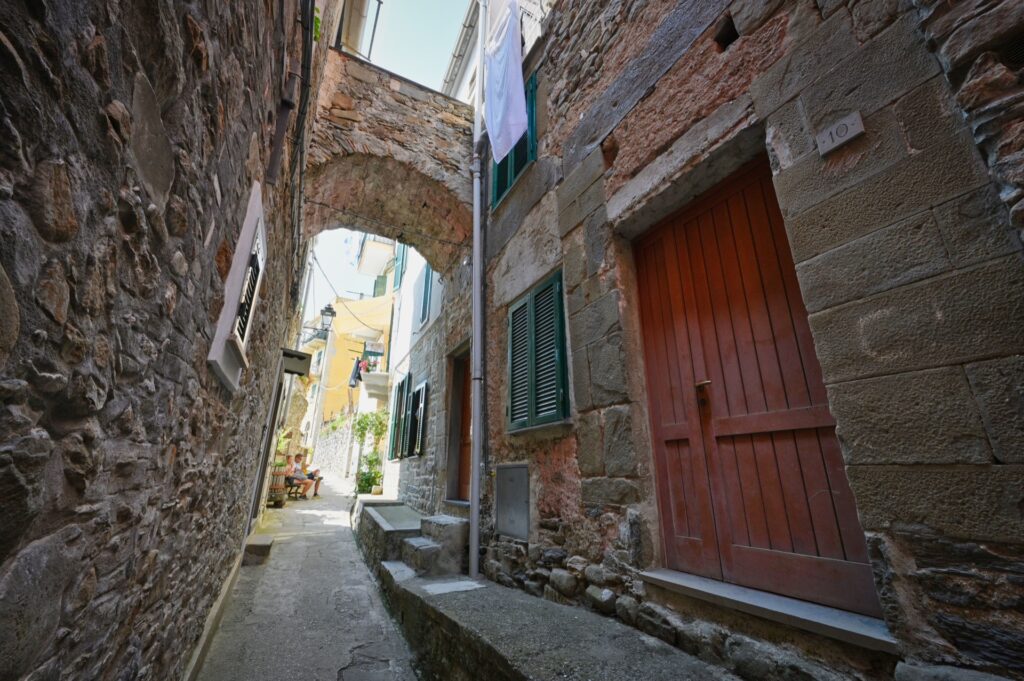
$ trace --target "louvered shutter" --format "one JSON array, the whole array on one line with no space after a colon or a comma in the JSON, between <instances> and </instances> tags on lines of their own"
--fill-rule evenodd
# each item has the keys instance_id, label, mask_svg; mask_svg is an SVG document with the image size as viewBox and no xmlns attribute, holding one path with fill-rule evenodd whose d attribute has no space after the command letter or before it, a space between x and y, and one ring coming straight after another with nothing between
<instances>
[{"instance_id":1,"label":"louvered shutter","mask_svg":"<svg viewBox=\"0 0 1024 681\"><path fill-rule=\"evenodd\" d=\"M399 243L396 248L395 263L395 267L393 281L393 287L396 291L401 285L406 267L407 255L407 245Z\"/></svg>"},{"instance_id":2,"label":"louvered shutter","mask_svg":"<svg viewBox=\"0 0 1024 681\"><path fill-rule=\"evenodd\" d=\"M509 310L509 356L508 360L509 372L509 423L511 429L529 425L530 409L530 307L528 296Z\"/></svg>"},{"instance_id":3,"label":"louvered shutter","mask_svg":"<svg viewBox=\"0 0 1024 681\"><path fill-rule=\"evenodd\" d=\"M411 393L412 375L408 374L404 380L403 391L403 405L402 428L400 435L401 439L400 444L400 457L405 457L409 455L410 451L411 402L412 398Z\"/></svg>"},{"instance_id":4,"label":"louvered shutter","mask_svg":"<svg viewBox=\"0 0 1024 681\"><path fill-rule=\"evenodd\" d=\"M416 431L414 437L413 455L418 456L422 455L425 449L427 430L426 431L427 411L427 399L428 385L425 383L416 390L414 401L414 408L416 411Z\"/></svg>"},{"instance_id":5,"label":"louvered shutter","mask_svg":"<svg viewBox=\"0 0 1024 681\"><path fill-rule=\"evenodd\" d=\"M537 289L533 295L533 305L534 375L533 379L534 408L532 416L536 424L561 418L561 412L560 335L559 280L553 280Z\"/></svg>"},{"instance_id":6,"label":"louvered shutter","mask_svg":"<svg viewBox=\"0 0 1024 681\"><path fill-rule=\"evenodd\" d=\"M524 427L560 421L568 415L567 376L561 282L560 271L538 286L522 300L509 309L509 428L513 430Z\"/></svg>"},{"instance_id":7,"label":"louvered shutter","mask_svg":"<svg viewBox=\"0 0 1024 681\"><path fill-rule=\"evenodd\" d=\"M394 460L401 457L400 446L401 448L401 431L403 422L404 408L404 398L405 378L395 388L392 406L392 412L391 431L388 460Z\"/></svg>"}]
</instances>

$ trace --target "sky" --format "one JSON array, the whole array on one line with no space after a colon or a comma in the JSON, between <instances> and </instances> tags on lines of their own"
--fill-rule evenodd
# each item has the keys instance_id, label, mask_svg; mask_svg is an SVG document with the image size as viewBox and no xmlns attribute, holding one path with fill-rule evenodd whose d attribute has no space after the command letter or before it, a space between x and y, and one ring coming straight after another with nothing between
<instances>
[{"instance_id":1,"label":"sky","mask_svg":"<svg viewBox=\"0 0 1024 681\"><path fill-rule=\"evenodd\" d=\"M442 82L470 0L383 0L371 57L372 62L390 71L437 90L441 88ZM369 0L369 14L363 50L369 49L369 34L372 29L376 0Z\"/></svg>"},{"instance_id":2,"label":"sky","mask_svg":"<svg viewBox=\"0 0 1024 681\"><path fill-rule=\"evenodd\" d=\"M383 0L371 57L371 61L381 67L439 91L467 8L469 0ZM334 299L336 290L343 297L358 298L359 294L372 295L374 278L357 273L355 266L360 234L346 229L339 229L321 233L318 238L315 253L323 271L313 262L309 297L306 302L304 321L308 321L317 315L322 307ZM369 48L369 39L377 0L369 0L369 14L363 47L364 51Z\"/></svg>"},{"instance_id":3,"label":"sky","mask_svg":"<svg viewBox=\"0 0 1024 681\"><path fill-rule=\"evenodd\" d=\"M360 233L345 229L336 229L321 233L317 238L315 252L316 260L311 263L311 276L309 294L305 307L304 321L308 321L317 315L322 308L336 297L335 291L342 297L358 299L361 294L369 296L373 291L374 277L359 273L356 269L356 258L361 237Z\"/></svg>"}]
</instances>

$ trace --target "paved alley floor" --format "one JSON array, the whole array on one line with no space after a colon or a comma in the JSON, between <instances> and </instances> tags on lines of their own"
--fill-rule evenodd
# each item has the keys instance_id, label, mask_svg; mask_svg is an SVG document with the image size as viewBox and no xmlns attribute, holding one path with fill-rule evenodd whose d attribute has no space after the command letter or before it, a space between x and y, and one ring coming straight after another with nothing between
<instances>
[{"instance_id":1,"label":"paved alley floor","mask_svg":"<svg viewBox=\"0 0 1024 681\"><path fill-rule=\"evenodd\" d=\"M260 533L274 535L273 549L263 565L242 565L223 616L198 677L199 681L399 681L414 680L408 646L384 607L377 587L356 548L348 514L354 499L349 488L324 482L321 499L289 501L285 509L267 509Z\"/></svg>"}]
</instances>

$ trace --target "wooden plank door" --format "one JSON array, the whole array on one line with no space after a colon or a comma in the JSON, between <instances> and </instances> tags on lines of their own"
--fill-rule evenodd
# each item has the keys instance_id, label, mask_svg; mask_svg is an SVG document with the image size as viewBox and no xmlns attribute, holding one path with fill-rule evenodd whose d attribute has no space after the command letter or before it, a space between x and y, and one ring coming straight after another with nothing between
<instances>
[{"instance_id":1,"label":"wooden plank door","mask_svg":"<svg viewBox=\"0 0 1024 681\"><path fill-rule=\"evenodd\" d=\"M459 443L458 494L460 500L470 500L471 454L471 423L472 417L471 388L472 380L470 366L467 355L458 360L462 365L461 396L460 407L461 411Z\"/></svg>"},{"instance_id":2,"label":"wooden plank door","mask_svg":"<svg viewBox=\"0 0 1024 681\"><path fill-rule=\"evenodd\" d=\"M766 163L759 162L734 176L661 225L637 245L637 263L660 509L670 567L870 615L880 614L863 535L849 487L785 232ZM689 547L699 540L699 553Z\"/></svg>"}]
</instances>

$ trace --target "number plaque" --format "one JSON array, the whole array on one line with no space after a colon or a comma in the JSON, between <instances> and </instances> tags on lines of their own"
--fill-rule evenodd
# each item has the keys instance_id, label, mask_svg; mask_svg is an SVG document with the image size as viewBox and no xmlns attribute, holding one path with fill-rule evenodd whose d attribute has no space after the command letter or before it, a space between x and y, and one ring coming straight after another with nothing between
<instances>
[{"instance_id":1,"label":"number plaque","mask_svg":"<svg viewBox=\"0 0 1024 681\"><path fill-rule=\"evenodd\" d=\"M865 131L860 111L856 111L833 123L816 135L816 142L820 156L824 156L828 153L862 135Z\"/></svg>"}]
</instances>

